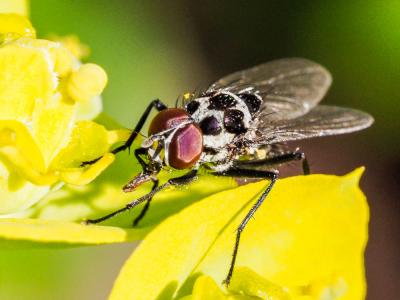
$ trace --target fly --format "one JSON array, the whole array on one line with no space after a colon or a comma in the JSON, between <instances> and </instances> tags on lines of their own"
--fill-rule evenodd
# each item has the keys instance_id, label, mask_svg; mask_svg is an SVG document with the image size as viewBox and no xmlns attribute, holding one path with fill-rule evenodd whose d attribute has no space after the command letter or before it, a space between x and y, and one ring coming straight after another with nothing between
<instances>
[{"instance_id":1,"label":"fly","mask_svg":"<svg viewBox=\"0 0 400 300\"><path fill-rule=\"evenodd\" d=\"M121 146L113 150L114 154L130 148L153 108L159 111L150 123L149 136L134 153L142 168L141 172L123 187L124 192L132 191L145 182L153 181L152 190L147 194L129 203L124 207L98 219L86 220L85 224L93 224L101 222L145 202L143 209L137 218L133 221L133 225L137 225L147 212L151 200L156 193L170 186L183 186L197 179L198 170L202 168L214 175L263 179L270 179L269 184L250 210L237 229L230 267L224 282L228 285L232 276L239 247L241 232L272 189L278 177L277 166L293 161L302 161L303 173L308 175L310 171L305 154L299 151L288 151L285 142L324 136L343 134L365 129L373 123L373 119L369 114L353 109L333 106L317 105L326 93L332 81L330 73L322 66L306 59L289 58L270 62L228 75L215 82L205 91L196 95L184 96L173 108L169 108L158 99L151 101L127 141ZM166 166L181 170L189 170L185 175L170 179L160 186L156 175ZM83 163L83 165L95 162L95 160Z\"/></svg>"}]
</instances>

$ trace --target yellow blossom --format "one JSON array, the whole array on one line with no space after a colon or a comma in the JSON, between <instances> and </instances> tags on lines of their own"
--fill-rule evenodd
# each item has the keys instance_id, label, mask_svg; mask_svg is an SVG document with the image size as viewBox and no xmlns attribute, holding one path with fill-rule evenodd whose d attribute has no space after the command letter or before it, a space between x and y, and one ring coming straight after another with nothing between
<instances>
[{"instance_id":1,"label":"yellow blossom","mask_svg":"<svg viewBox=\"0 0 400 300\"><path fill-rule=\"evenodd\" d=\"M84 168L80 167L80 162L95 158L108 151L113 144L127 138L129 132L125 130L107 131L103 126L90 121L101 112L101 100L100 95L107 82L107 75L100 66L93 64L83 64L62 43L35 38L35 31L27 18L15 14L0 14L0 32L4 38L0 47L0 214L11 214L28 208L61 183L86 184L100 174L114 159L113 154L108 154L92 166Z\"/></svg>"}]
</instances>

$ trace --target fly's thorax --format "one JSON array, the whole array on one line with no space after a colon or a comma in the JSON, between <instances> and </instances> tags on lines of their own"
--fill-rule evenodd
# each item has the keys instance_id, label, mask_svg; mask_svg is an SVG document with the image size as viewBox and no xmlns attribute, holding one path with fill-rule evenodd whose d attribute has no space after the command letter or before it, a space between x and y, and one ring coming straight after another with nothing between
<instances>
[{"instance_id":1,"label":"fly's thorax","mask_svg":"<svg viewBox=\"0 0 400 300\"><path fill-rule=\"evenodd\" d=\"M248 141L255 139L257 122L256 117L261 105L262 100L258 95L247 92L236 94L227 91L211 92L203 97L197 98L189 102L186 106L186 110L191 116L194 122L198 124L203 133L203 141L204 147L203 152L199 161L207 165L212 169L218 171L222 171L227 169L231 166L232 162L246 151L245 147L240 146L244 140Z\"/></svg>"},{"instance_id":2,"label":"fly's thorax","mask_svg":"<svg viewBox=\"0 0 400 300\"><path fill-rule=\"evenodd\" d=\"M235 94L225 91L223 91L192 100L187 106L187 110L191 115L192 119L197 123L202 130L204 147L214 149L221 149L233 143L236 137L240 135L246 134L249 129L253 127L253 118L251 110L246 102L242 98Z\"/></svg>"}]
</instances>

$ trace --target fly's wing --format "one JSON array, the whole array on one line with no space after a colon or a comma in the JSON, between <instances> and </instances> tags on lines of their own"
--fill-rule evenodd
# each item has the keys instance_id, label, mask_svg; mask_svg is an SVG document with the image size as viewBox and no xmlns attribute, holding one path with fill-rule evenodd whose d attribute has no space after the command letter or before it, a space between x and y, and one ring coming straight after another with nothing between
<instances>
[{"instance_id":1,"label":"fly's wing","mask_svg":"<svg viewBox=\"0 0 400 300\"><path fill-rule=\"evenodd\" d=\"M331 77L328 71L320 65L309 60L298 58L288 58L274 61L259 65L252 68L234 73L220 79L209 87L208 92L223 90L234 93L249 92L256 93L261 96L263 102L260 115L268 115L270 120L279 120L295 118L305 114L314 107L316 106L326 93L331 83Z\"/></svg>"},{"instance_id":2,"label":"fly's wing","mask_svg":"<svg viewBox=\"0 0 400 300\"><path fill-rule=\"evenodd\" d=\"M372 124L374 120L369 114L357 110L346 108L320 105L316 107L307 114L298 118L290 120L285 120L273 121L266 119L260 119L259 129L262 137L260 144L271 144L284 142L332 135L336 135L348 133L364 129Z\"/></svg>"}]
</instances>

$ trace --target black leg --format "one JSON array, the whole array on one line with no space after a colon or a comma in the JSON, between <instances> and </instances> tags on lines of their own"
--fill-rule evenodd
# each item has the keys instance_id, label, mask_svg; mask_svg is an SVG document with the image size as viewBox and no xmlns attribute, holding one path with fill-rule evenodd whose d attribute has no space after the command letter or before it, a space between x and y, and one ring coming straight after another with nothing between
<instances>
[{"instance_id":1,"label":"black leg","mask_svg":"<svg viewBox=\"0 0 400 300\"><path fill-rule=\"evenodd\" d=\"M135 189L142 184L151 180L153 182L157 181L156 176L162 168L162 165L156 163L148 164L142 159L141 155L147 155L147 149L143 148L137 148L134 152L135 156L142 168L142 172L137 175L125 184L122 189L125 192L131 192ZM157 187L158 183L157 182L157 186L153 186L153 189Z\"/></svg>"},{"instance_id":2,"label":"black leg","mask_svg":"<svg viewBox=\"0 0 400 300\"><path fill-rule=\"evenodd\" d=\"M109 214L97 219L90 220L86 220L82 223L87 224L96 224L102 222L111 218L123 212L131 209L143 202L147 201L152 198L155 194L164 189L170 186L176 186L185 185L191 182L197 178L197 170L191 170L191 171L182 176L175 178L170 179L165 183L152 189L152 191L145 195L129 203L124 207Z\"/></svg>"},{"instance_id":3,"label":"black leg","mask_svg":"<svg viewBox=\"0 0 400 300\"><path fill-rule=\"evenodd\" d=\"M235 245L233 251L232 258L229 270L226 278L223 282L227 285L229 285L233 272L238 252L241 234L247 224L257 210L261 205L271 190L276 181L278 177L277 173L266 171L253 170L239 169L233 169L225 172L221 174L215 174L225 176L255 178L269 178L271 181L267 187L249 211L237 229Z\"/></svg>"},{"instance_id":4,"label":"black leg","mask_svg":"<svg viewBox=\"0 0 400 300\"><path fill-rule=\"evenodd\" d=\"M142 159L141 155L143 155L147 154L147 149L143 148L137 148L139 149L135 149L134 154L136 158L141 166L143 170L145 170L147 169L147 165L143 159Z\"/></svg>"},{"instance_id":5,"label":"black leg","mask_svg":"<svg viewBox=\"0 0 400 300\"><path fill-rule=\"evenodd\" d=\"M113 150L112 153L116 154L117 153L126 149L130 148L135 139L143 127L153 107L157 109L158 111L162 111L168 107L159 100L160 99L154 99L148 106L144 112L136 126L131 135L125 143L125 144Z\"/></svg>"},{"instance_id":6,"label":"black leg","mask_svg":"<svg viewBox=\"0 0 400 300\"><path fill-rule=\"evenodd\" d=\"M240 168L246 168L258 166L270 166L282 164L287 163L293 161L297 161L301 160L302 162L302 166L303 174L305 175L309 175L310 173L310 169L309 164L304 153L302 152L294 151L296 152L291 152L287 153L277 156L269 158L257 160L242 161L236 162L236 166Z\"/></svg>"},{"instance_id":7,"label":"black leg","mask_svg":"<svg viewBox=\"0 0 400 300\"><path fill-rule=\"evenodd\" d=\"M306 157L304 155L303 161L302 159L302 164L303 174L305 175L309 175L311 172L310 168L309 163Z\"/></svg>"},{"instance_id":8,"label":"black leg","mask_svg":"<svg viewBox=\"0 0 400 300\"><path fill-rule=\"evenodd\" d=\"M155 99L148 105L131 134L126 142L122 145L111 151L111 153L116 154L121 151L123 151L130 148L135 139L143 127L153 107L159 111L161 111L167 108L168 107L159 100L160 99ZM86 161L81 164L81 166L89 165L94 163L100 159L100 157L90 161Z\"/></svg>"},{"instance_id":9,"label":"black leg","mask_svg":"<svg viewBox=\"0 0 400 300\"><path fill-rule=\"evenodd\" d=\"M150 198L146 201L145 205L139 215L135 218L133 222L133 226L135 227L145 215L149 208L152 198ZM152 191L156 189L158 186L159 182L156 178L155 180L154 178L153 183Z\"/></svg>"}]
</instances>

